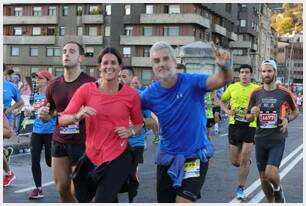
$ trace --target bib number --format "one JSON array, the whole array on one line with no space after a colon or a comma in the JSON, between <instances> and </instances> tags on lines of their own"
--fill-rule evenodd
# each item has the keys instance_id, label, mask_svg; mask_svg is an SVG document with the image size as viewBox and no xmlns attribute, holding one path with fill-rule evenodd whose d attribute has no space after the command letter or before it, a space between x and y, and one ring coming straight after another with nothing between
<instances>
[{"instance_id":1,"label":"bib number","mask_svg":"<svg viewBox=\"0 0 306 206\"><path fill-rule=\"evenodd\" d=\"M259 114L260 128L276 128L278 127L277 123L278 121L277 114L271 113L273 114L266 113L268 114Z\"/></svg>"},{"instance_id":2,"label":"bib number","mask_svg":"<svg viewBox=\"0 0 306 206\"><path fill-rule=\"evenodd\" d=\"M184 179L185 179L193 177L200 177L200 159L194 159L196 160L189 161L184 163Z\"/></svg>"},{"instance_id":3,"label":"bib number","mask_svg":"<svg viewBox=\"0 0 306 206\"><path fill-rule=\"evenodd\" d=\"M60 127L59 130L60 130L60 134L79 134L80 132L79 125L78 121L77 123L70 125L69 125L65 127Z\"/></svg>"}]
</instances>

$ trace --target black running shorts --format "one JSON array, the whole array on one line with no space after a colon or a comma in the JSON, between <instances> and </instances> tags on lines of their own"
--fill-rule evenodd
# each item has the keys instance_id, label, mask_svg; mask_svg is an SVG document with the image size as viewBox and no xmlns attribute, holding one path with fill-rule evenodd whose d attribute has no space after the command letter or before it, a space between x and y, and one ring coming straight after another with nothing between
<instances>
[{"instance_id":1,"label":"black running shorts","mask_svg":"<svg viewBox=\"0 0 306 206\"><path fill-rule=\"evenodd\" d=\"M82 156L85 151L85 145L83 144L67 144L61 143L57 141L53 140L52 143L52 157L68 157L72 165L75 166L80 157Z\"/></svg>"},{"instance_id":2,"label":"black running shorts","mask_svg":"<svg viewBox=\"0 0 306 206\"><path fill-rule=\"evenodd\" d=\"M257 138L255 141L255 147L256 157L257 167L259 171L265 171L266 165L272 165L278 168L281 162L283 155L283 154L285 147L285 138L279 139L273 139Z\"/></svg>"},{"instance_id":3,"label":"black running shorts","mask_svg":"<svg viewBox=\"0 0 306 206\"><path fill-rule=\"evenodd\" d=\"M167 173L167 169L168 170L170 166L167 166L157 165L157 199L159 203L174 203L177 195L187 199L193 202L194 202L201 197L200 196L201 189L204 183L208 168L208 162L206 163L202 163L201 161L200 166L200 177L195 177L184 179L182 183L182 186L176 189L172 186L173 183L170 177ZM190 161L195 159L189 159L185 162Z\"/></svg>"},{"instance_id":4,"label":"black running shorts","mask_svg":"<svg viewBox=\"0 0 306 206\"><path fill-rule=\"evenodd\" d=\"M232 124L230 124L228 128L228 132L229 144L234 145L239 147L241 146L243 142L248 143L254 143L254 137L256 129L256 128L245 126L239 126Z\"/></svg>"}]
</instances>

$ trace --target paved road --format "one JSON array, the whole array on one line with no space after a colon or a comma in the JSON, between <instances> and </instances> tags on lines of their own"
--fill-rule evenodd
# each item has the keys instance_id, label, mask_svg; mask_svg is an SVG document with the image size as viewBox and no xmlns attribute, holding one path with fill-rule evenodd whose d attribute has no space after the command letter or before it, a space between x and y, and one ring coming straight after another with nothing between
<instances>
[{"instance_id":1,"label":"paved road","mask_svg":"<svg viewBox=\"0 0 306 206\"><path fill-rule=\"evenodd\" d=\"M225 203L233 201L235 190L237 186L238 179L237 175L238 169L232 166L229 161L228 154L228 145L226 124L224 121L220 135L216 136L213 141L216 148L216 153L211 161L207 175L206 181L201 192L203 197L197 202L210 203ZM284 153L283 164L280 170L283 177L282 182L283 188L286 196L287 202L294 203L302 203L303 199L303 166L302 151L303 143L302 139L303 135L302 128L302 114L294 122L290 123L289 130L289 137L286 143L286 148ZM11 166L17 177L10 187L4 188L4 195L3 200L5 203L22 202L40 202L51 203L58 202L58 198L51 174L50 168L46 167L44 163L43 155L42 154L43 176L43 183L47 184L44 188L45 197L40 200L28 200L28 196L34 184L30 168L30 154L13 155L11 162ZM148 147L145 153L145 164L139 166L139 176L141 183L138 196L136 197L135 202L151 203L156 202L155 181L155 167L154 163L155 153L157 145L151 144L152 140L149 136L148 143ZM266 202L265 198L261 195L260 188L258 182L258 172L255 164L254 150L252 156L252 163L249 176L246 187L250 194L247 202ZM120 202L128 202L127 194L121 194L119 197Z\"/></svg>"}]
</instances>

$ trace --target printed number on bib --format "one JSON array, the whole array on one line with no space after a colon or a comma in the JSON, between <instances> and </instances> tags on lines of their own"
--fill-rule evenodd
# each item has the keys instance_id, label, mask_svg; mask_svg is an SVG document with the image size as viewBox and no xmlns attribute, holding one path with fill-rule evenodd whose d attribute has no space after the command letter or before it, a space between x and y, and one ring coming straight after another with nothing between
<instances>
[{"instance_id":1,"label":"printed number on bib","mask_svg":"<svg viewBox=\"0 0 306 206\"><path fill-rule=\"evenodd\" d=\"M79 134L80 132L79 126L78 122L72 125L69 125L65 127L61 127L59 128L60 130L60 134Z\"/></svg>"},{"instance_id":2,"label":"printed number on bib","mask_svg":"<svg viewBox=\"0 0 306 206\"><path fill-rule=\"evenodd\" d=\"M260 128L276 128L278 127L277 124L278 121L277 114L273 113L268 113L266 114L259 114Z\"/></svg>"},{"instance_id":3,"label":"printed number on bib","mask_svg":"<svg viewBox=\"0 0 306 206\"><path fill-rule=\"evenodd\" d=\"M244 110L239 110L239 111L235 116L235 120L237 121L244 122L248 122L245 118L245 114Z\"/></svg>"},{"instance_id":4,"label":"printed number on bib","mask_svg":"<svg viewBox=\"0 0 306 206\"><path fill-rule=\"evenodd\" d=\"M200 159L196 159L196 160L185 162L184 167L184 179L190 178L193 177L200 177Z\"/></svg>"}]
</instances>

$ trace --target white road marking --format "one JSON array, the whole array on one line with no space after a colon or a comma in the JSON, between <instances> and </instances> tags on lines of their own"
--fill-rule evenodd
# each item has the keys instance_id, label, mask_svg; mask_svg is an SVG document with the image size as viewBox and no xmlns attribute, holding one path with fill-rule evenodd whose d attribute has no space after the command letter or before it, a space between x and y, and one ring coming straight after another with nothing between
<instances>
[{"instance_id":1,"label":"white road marking","mask_svg":"<svg viewBox=\"0 0 306 206\"><path fill-rule=\"evenodd\" d=\"M303 157L303 153L300 154L286 167L281 171L280 175L280 179L284 179L282 178L291 171L294 167ZM258 192L250 201L249 199L249 203L259 203L265 196L262 190L259 191L261 192Z\"/></svg>"},{"instance_id":2,"label":"white road marking","mask_svg":"<svg viewBox=\"0 0 306 206\"><path fill-rule=\"evenodd\" d=\"M13 192L17 193L21 193L25 192L30 191L36 188L35 186L31 187L29 187L19 190ZM50 181L52 182L49 182L42 184L42 187L49 186L49 185L53 185L54 183L54 181Z\"/></svg>"},{"instance_id":3,"label":"white road marking","mask_svg":"<svg viewBox=\"0 0 306 206\"><path fill-rule=\"evenodd\" d=\"M280 169L295 155L303 148L303 144L298 147L282 160L281 164L279 168ZM260 178L257 179L257 180L252 183L249 187L245 189L246 196L248 196L260 186L261 186ZM230 202L230 203L234 203L241 202L235 198L233 198Z\"/></svg>"}]
</instances>

